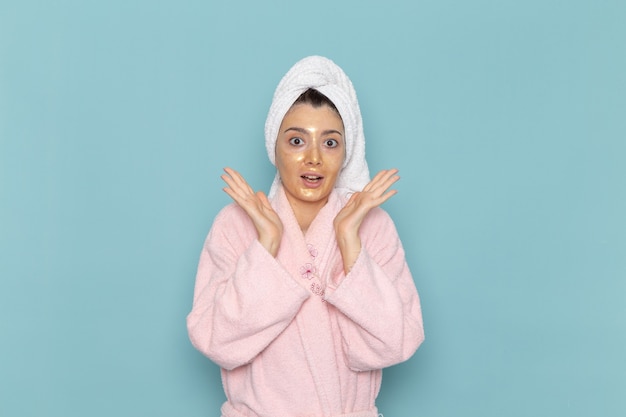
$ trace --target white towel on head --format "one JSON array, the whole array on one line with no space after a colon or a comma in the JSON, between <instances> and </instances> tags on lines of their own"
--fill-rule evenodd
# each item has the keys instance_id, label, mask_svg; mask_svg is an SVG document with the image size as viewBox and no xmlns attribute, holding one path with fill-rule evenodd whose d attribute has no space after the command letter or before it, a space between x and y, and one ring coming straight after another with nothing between
<instances>
[{"instance_id":1,"label":"white towel on head","mask_svg":"<svg viewBox=\"0 0 626 417\"><path fill-rule=\"evenodd\" d=\"M315 89L331 100L339 112L344 124L346 148L346 159L334 187L342 190L343 194L361 191L370 180L368 167L365 157L365 141L360 110L353 85L342 69L329 59L321 56L310 56L299 61L288 71L277 86L265 125L265 135L266 147L270 161L275 165L275 147L279 129L285 115L297 98L308 89ZM269 193L270 197L274 194L280 181L278 171Z\"/></svg>"}]
</instances>

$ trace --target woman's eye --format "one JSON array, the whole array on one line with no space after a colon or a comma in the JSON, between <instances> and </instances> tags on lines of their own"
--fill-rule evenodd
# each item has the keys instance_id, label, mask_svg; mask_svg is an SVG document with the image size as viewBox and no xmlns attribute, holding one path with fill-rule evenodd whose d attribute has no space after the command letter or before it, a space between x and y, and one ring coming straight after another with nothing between
<instances>
[{"instance_id":1,"label":"woman's eye","mask_svg":"<svg viewBox=\"0 0 626 417\"><path fill-rule=\"evenodd\" d=\"M328 139L325 141L325 145L330 148L333 148L338 146L338 141L334 139Z\"/></svg>"},{"instance_id":2,"label":"woman's eye","mask_svg":"<svg viewBox=\"0 0 626 417\"><path fill-rule=\"evenodd\" d=\"M289 143L292 145L301 145L303 142L301 138L296 137L291 139L290 138Z\"/></svg>"}]
</instances>

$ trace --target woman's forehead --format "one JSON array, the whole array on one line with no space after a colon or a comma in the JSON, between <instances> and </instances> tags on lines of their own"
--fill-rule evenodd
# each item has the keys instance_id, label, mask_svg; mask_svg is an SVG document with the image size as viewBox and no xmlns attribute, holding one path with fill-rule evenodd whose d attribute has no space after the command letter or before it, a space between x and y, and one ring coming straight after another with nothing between
<instances>
[{"instance_id":1,"label":"woman's forehead","mask_svg":"<svg viewBox=\"0 0 626 417\"><path fill-rule=\"evenodd\" d=\"M305 103L296 103L288 110L283 119L278 134L289 128L294 127L309 129L334 130L339 132L344 137L344 126L343 121L338 112L334 109L327 105L315 106Z\"/></svg>"}]
</instances>

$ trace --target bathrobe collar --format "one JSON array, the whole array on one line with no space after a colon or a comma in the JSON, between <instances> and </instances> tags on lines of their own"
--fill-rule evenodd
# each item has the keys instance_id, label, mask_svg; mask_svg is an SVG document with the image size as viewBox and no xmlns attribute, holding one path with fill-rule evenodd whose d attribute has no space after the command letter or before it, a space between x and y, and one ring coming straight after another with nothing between
<instances>
[{"instance_id":1,"label":"bathrobe collar","mask_svg":"<svg viewBox=\"0 0 626 417\"><path fill-rule=\"evenodd\" d=\"M272 205L283 222L283 237L278 255L285 266L289 265L290 273L309 288L311 283L307 282L307 277L312 283L316 277L322 293L316 295L322 295L330 276L339 272L330 270L332 266L338 264L332 260L338 253L333 222L335 217L344 204L339 192L335 188L330 194L328 200L311 223L306 233L303 234L282 185L280 185L272 201ZM302 277L306 279L298 279Z\"/></svg>"}]
</instances>

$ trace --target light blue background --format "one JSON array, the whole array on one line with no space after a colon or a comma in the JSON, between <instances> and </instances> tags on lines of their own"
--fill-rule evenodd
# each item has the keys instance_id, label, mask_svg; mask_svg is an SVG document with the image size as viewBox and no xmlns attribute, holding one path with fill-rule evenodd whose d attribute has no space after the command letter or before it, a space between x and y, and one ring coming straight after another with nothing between
<instances>
[{"instance_id":1,"label":"light blue background","mask_svg":"<svg viewBox=\"0 0 626 417\"><path fill-rule=\"evenodd\" d=\"M268 189L273 173L263 146L263 124L275 84L295 61L312 53L334 59L351 76L361 100L371 171L395 166L401 169L400 193L385 205L396 221L423 303L427 340L411 360L386 371L379 406L385 416L625 416L626 408L626 3L622 1L319 1L315 2L107 1L0 1L0 416L217 416L223 398L218 369L189 345L184 320L190 308L196 264L203 240L217 211L229 201L218 178L224 165L238 168L256 188Z\"/></svg>"}]
</instances>

